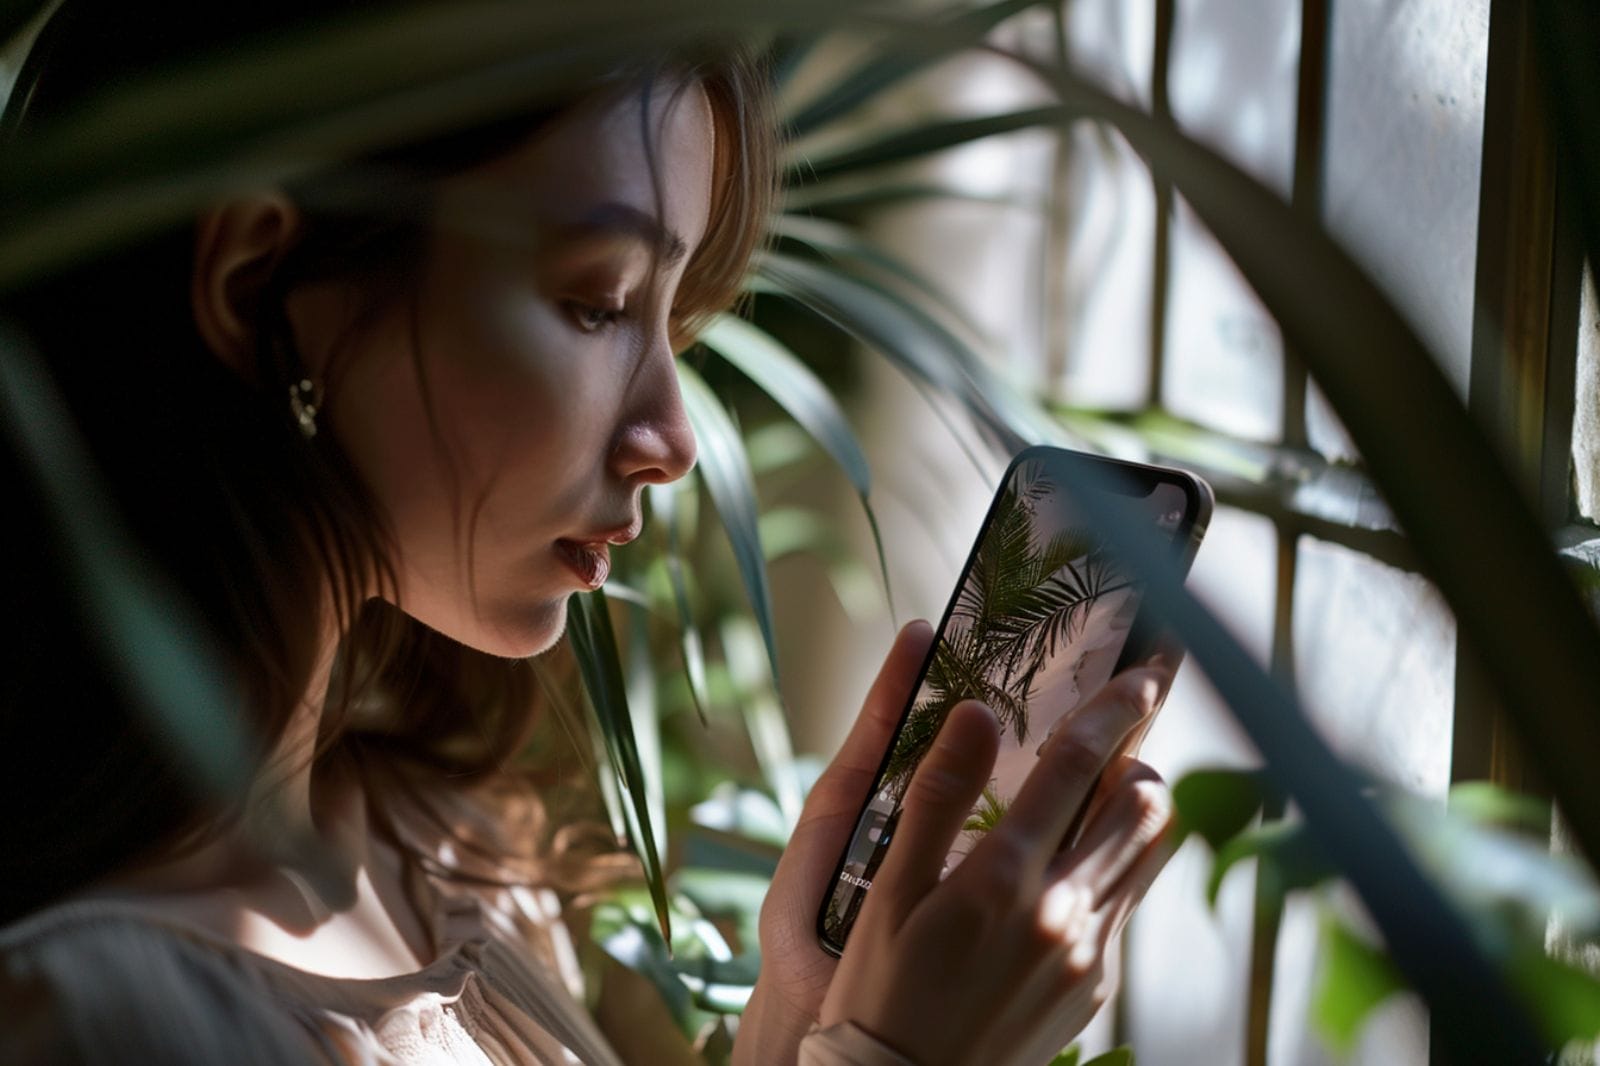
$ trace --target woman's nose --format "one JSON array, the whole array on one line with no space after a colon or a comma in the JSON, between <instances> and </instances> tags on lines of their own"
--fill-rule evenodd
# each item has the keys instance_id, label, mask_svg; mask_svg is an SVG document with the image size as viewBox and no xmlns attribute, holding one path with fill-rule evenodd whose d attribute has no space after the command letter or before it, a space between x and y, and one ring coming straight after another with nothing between
<instances>
[{"instance_id":1,"label":"woman's nose","mask_svg":"<svg viewBox=\"0 0 1600 1066\"><path fill-rule=\"evenodd\" d=\"M680 393L674 354L663 337L644 357L644 364L631 383L631 392L613 449L611 459L613 472L623 480L636 483L666 483L680 479L693 468L697 455L697 443Z\"/></svg>"}]
</instances>

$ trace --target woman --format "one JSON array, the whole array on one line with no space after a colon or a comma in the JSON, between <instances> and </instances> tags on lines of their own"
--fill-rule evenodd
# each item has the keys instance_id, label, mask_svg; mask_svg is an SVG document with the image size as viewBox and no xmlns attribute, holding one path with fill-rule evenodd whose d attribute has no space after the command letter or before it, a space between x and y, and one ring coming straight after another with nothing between
<instances>
[{"instance_id":1,"label":"woman","mask_svg":"<svg viewBox=\"0 0 1600 1066\"><path fill-rule=\"evenodd\" d=\"M185 225L8 296L3 312L43 354L120 513L153 563L198 609L239 687L215 721L254 740L247 779L226 797L199 790L102 655L72 599L39 488L13 469L25 512L4 531L18 568L11 605L31 633L6 648L4 727L7 876L0 934L4 1061L347 1062L674 1062L693 1054L617 971L590 1017L560 903L626 865L554 791L511 762L538 716L533 659L561 637L567 597L605 581L610 547L638 536L642 487L683 477L696 458L672 363L702 322L731 303L773 199L773 130L760 72L736 52L706 48L617 66L539 109L235 195ZM1151 770L1113 752L1161 700L1173 664L1162 660L1118 677L1054 739L1004 823L944 882L939 864L986 781L998 738L993 714L977 703L958 706L909 790L899 833L842 961L824 955L813 932L822 893L932 636L924 622L901 631L844 747L813 790L761 914L763 972L734 1044L742 1064L1043 1062L1073 1037L1104 998L1109 945L1165 859L1166 794ZM26 153L57 116L145 65L233 44L344 5L284 2L209 12L68 0L43 32L8 113L8 153ZM1113 758L1099 812L1078 847L1058 852L1069 814Z\"/></svg>"}]
</instances>

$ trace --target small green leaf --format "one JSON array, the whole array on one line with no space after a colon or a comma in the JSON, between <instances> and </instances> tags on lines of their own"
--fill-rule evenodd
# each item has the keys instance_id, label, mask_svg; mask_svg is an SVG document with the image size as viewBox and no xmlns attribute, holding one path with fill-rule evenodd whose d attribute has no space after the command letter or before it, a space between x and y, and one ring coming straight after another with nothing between
<instances>
[{"instance_id":1,"label":"small green leaf","mask_svg":"<svg viewBox=\"0 0 1600 1066\"><path fill-rule=\"evenodd\" d=\"M1199 833L1216 852L1246 828L1262 809L1267 786L1261 774L1252 770L1205 769L1189 772L1172 788L1181 834Z\"/></svg>"},{"instance_id":2,"label":"small green leaf","mask_svg":"<svg viewBox=\"0 0 1600 1066\"><path fill-rule=\"evenodd\" d=\"M1482 826L1498 826L1510 829L1520 829L1545 837L1549 835L1551 823L1551 807L1548 801L1509 790L1486 781L1469 781L1453 785L1450 790L1448 804L1450 813Z\"/></svg>"},{"instance_id":3,"label":"small green leaf","mask_svg":"<svg viewBox=\"0 0 1600 1066\"><path fill-rule=\"evenodd\" d=\"M1226 873L1239 861L1249 858L1258 858L1258 892L1267 891L1280 895L1298 889L1311 887L1334 876L1337 872L1318 851L1304 822L1278 821L1250 829L1228 840L1216 855L1207 888L1207 902L1214 906Z\"/></svg>"},{"instance_id":4,"label":"small green leaf","mask_svg":"<svg viewBox=\"0 0 1600 1066\"><path fill-rule=\"evenodd\" d=\"M606 953L623 965L648 979L655 987L675 1019L681 1020L690 1007L691 993L681 980L673 965L671 955L657 930L647 924L628 921L619 924L617 928L597 940Z\"/></svg>"},{"instance_id":5,"label":"small green leaf","mask_svg":"<svg viewBox=\"0 0 1600 1066\"><path fill-rule=\"evenodd\" d=\"M1079 1047L1075 1044L1065 1049L1052 1059L1049 1066L1079 1066L1080 1058Z\"/></svg>"},{"instance_id":6,"label":"small green leaf","mask_svg":"<svg viewBox=\"0 0 1600 1066\"><path fill-rule=\"evenodd\" d=\"M1524 948L1516 954L1511 965L1515 980L1524 1000L1547 1038L1556 1047L1575 1040L1593 1041L1600 1033L1600 982L1595 976L1546 955L1537 945Z\"/></svg>"},{"instance_id":7,"label":"small green leaf","mask_svg":"<svg viewBox=\"0 0 1600 1066\"><path fill-rule=\"evenodd\" d=\"M686 407L700 447L697 468L726 530L748 599L761 632L775 687L781 688L772 609L765 559L759 539L758 510L754 480L739 434L727 412L700 376L681 360L676 364Z\"/></svg>"},{"instance_id":8,"label":"small green leaf","mask_svg":"<svg viewBox=\"0 0 1600 1066\"><path fill-rule=\"evenodd\" d=\"M1314 1024L1336 1050L1347 1052L1352 1048L1362 1025L1372 1010L1391 994L1406 987L1403 980L1385 953L1352 932L1336 919L1330 916L1324 918L1321 929L1322 965L1311 1009Z\"/></svg>"},{"instance_id":9,"label":"small green leaf","mask_svg":"<svg viewBox=\"0 0 1600 1066\"><path fill-rule=\"evenodd\" d=\"M1134 1055L1131 1047L1122 1046L1106 1052L1086 1062L1083 1066L1134 1066Z\"/></svg>"}]
</instances>

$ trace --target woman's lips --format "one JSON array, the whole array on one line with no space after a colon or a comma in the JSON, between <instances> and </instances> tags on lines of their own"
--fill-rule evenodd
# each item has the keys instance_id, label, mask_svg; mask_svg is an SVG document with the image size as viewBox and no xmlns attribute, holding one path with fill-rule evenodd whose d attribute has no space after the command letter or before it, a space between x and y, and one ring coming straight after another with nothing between
<instances>
[{"instance_id":1,"label":"woman's lips","mask_svg":"<svg viewBox=\"0 0 1600 1066\"><path fill-rule=\"evenodd\" d=\"M588 589L598 589L605 581L610 571L609 551L606 543L582 543L565 539L556 541L556 547L563 560Z\"/></svg>"}]
</instances>

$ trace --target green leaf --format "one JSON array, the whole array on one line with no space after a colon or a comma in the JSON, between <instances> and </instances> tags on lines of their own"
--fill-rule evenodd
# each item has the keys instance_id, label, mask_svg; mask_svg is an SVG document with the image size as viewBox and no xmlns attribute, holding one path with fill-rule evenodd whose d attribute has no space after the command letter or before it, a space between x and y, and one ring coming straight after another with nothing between
<instances>
[{"instance_id":1,"label":"green leaf","mask_svg":"<svg viewBox=\"0 0 1600 1066\"><path fill-rule=\"evenodd\" d=\"M869 465L853 431L833 395L817 376L787 348L762 330L736 317L722 314L701 334L700 340L751 379L801 425L834 460L853 484L870 526L886 593L891 596L887 566L876 518L870 503L871 478Z\"/></svg>"},{"instance_id":2,"label":"green leaf","mask_svg":"<svg viewBox=\"0 0 1600 1066\"><path fill-rule=\"evenodd\" d=\"M627 612L630 628L627 652L628 667L626 681L629 720L632 724L645 792L645 804L658 855L669 851L662 757L662 742L656 702L657 677L648 629L648 614L640 609Z\"/></svg>"},{"instance_id":3,"label":"green leaf","mask_svg":"<svg viewBox=\"0 0 1600 1066\"><path fill-rule=\"evenodd\" d=\"M758 260L757 287L789 297L875 350L911 376L961 400L967 408L1010 452L1038 440L1062 440L1064 432L1041 412L1037 404L998 376L975 350L920 307L900 295L862 279L791 256L770 252Z\"/></svg>"},{"instance_id":4,"label":"green leaf","mask_svg":"<svg viewBox=\"0 0 1600 1066\"><path fill-rule=\"evenodd\" d=\"M678 646L683 660L688 690L702 726L707 724L706 706L709 702L703 643L690 603L678 528L677 496L693 483L687 478L673 484L651 484L645 488L652 515L665 532L666 543L662 556L678 621Z\"/></svg>"},{"instance_id":5,"label":"green leaf","mask_svg":"<svg viewBox=\"0 0 1600 1066\"><path fill-rule=\"evenodd\" d=\"M620 792L629 841L640 858L663 939L670 942L671 927L660 852L652 827L646 781L628 701L627 691L605 594L600 589L574 595L568 599L568 632L598 734L603 739L612 774Z\"/></svg>"},{"instance_id":6,"label":"green leaf","mask_svg":"<svg viewBox=\"0 0 1600 1066\"><path fill-rule=\"evenodd\" d=\"M1207 887L1207 902L1214 906L1225 874L1239 861L1249 858L1258 858L1258 895L1265 890L1279 897L1293 890L1311 887L1336 876L1339 871L1330 864L1317 847L1303 822L1277 821L1248 830L1228 840L1216 854Z\"/></svg>"},{"instance_id":7,"label":"green leaf","mask_svg":"<svg viewBox=\"0 0 1600 1066\"><path fill-rule=\"evenodd\" d=\"M903 284L926 301L926 307L940 309L974 336L984 332L961 308L958 302L920 271L862 236L856 228L833 220L789 213L776 216L770 228L777 237L800 243L841 269L844 261L872 268Z\"/></svg>"},{"instance_id":8,"label":"green leaf","mask_svg":"<svg viewBox=\"0 0 1600 1066\"><path fill-rule=\"evenodd\" d=\"M860 143L813 156L799 158L790 163L786 181L794 185L834 178L847 173L889 166L998 135L1036 128L1052 129L1082 115L1072 109L1051 105L993 115L929 122L885 135L877 135Z\"/></svg>"},{"instance_id":9,"label":"green leaf","mask_svg":"<svg viewBox=\"0 0 1600 1066\"><path fill-rule=\"evenodd\" d=\"M876 177L864 177L856 179L819 182L793 188L785 192L784 204L786 213L807 212L817 215L847 216L879 207L899 205L918 200L950 200L1037 212L1043 209L1037 201L1010 194L989 193L929 182L886 182Z\"/></svg>"},{"instance_id":10,"label":"green leaf","mask_svg":"<svg viewBox=\"0 0 1600 1066\"><path fill-rule=\"evenodd\" d=\"M1547 1040L1557 1047L1575 1040L1591 1041L1600 1036L1600 982L1595 976L1566 963L1550 958L1536 944L1525 947L1514 955L1511 967L1525 1003L1529 1005Z\"/></svg>"},{"instance_id":11,"label":"green leaf","mask_svg":"<svg viewBox=\"0 0 1600 1066\"><path fill-rule=\"evenodd\" d=\"M700 446L697 468L726 530L752 611L759 626L775 686L781 687L773 617L765 559L759 539L757 499L753 477L738 433L729 415L701 377L683 361L676 363L686 409Z\"/></svg>"},{"instance_id":12,"label":"green leaf","mask_svg":"<svg viewBox=\"0 0 1600 1066\"><path fill-rule=\"evenodd\" d=\"M1181 834L1199 833L1216 852L1246 828L1261 810L1266 797L1266 784L1258 770L1211 769L1190 771L1172 788Z\"/></svg>"},{"instance_id":13,"label":"green leaf","mask_svg":"<svg viewBox=\"0 0 1600 1066\"><path fill-rule=\"evenodd\" d=\"M750 378L811 435L836 462L863 499L871 493L870 467L851 426L827 386L785 346L755 325L730 315L720 315L704 330L699 339Z\"/></svg>"},{"instance_id":14,"label":"green leaf","mask_svg":"<svg viewBox=\"0 0 1600 1066\"><path fill-rule=\"evenodd\" d=\"M55 6L42 0L0 0L0 52L17 40L28 30L33 28L30 24L40 20L47 9ZM6 96L5 92L0 92L0 106L5 103ZM20 61L21 55L13 57Z\"/></svg>"},{"instance_id":15,"label":"green leaf","mask_svg":"<svg viewBox=\"0 0 1600 1066\"><path fill-rule=\"evenodd\" d=\"M849 114L887 89L927 66L979 41L997 25L1021 11L1038 4L1041 0L1002 0L973 7L958 4L945 19L946 26L937 43L921 44L900 38L892 50L871 56L789 117L787 124L796 136L802 136Z\"/></svg>"},{"instance_id":16,"label":"green leaf","mask_svg":"<svg viewBox=\"0 0 1600 1066\"><path fill-rule=\"evenodd\" d=\"M1311 1009L1313 1022L1326 1040L1338 1051L1349 1052L1370 1012L1391 994L1405 989L1405 983L1384 952L1368 943L1331 916L1324 916L1321 928L1321 968Z\"/></svg>"},{"instance_id":17,"label":"green leaf","mask_svg":"<svg viewBox=\"0 0 1600 1066\"><path fill-rule=\"evenodd\" d=\"M1479 825L1519 829L1547 838L1551 828L1551 807L1548 801L1509 790L1484 780L1456 783L1449 789L1449 811Z\"/></svg>"},{"instance_id":18,"label":"green leaf","mask_svg":"<svg viewBox=\"0 0 1600 1066\"><path fill-rule=\"evenodd\" d=\"M1051 1061L1049 1066L1079 1066L1080 1058L1080 1052L1078 1047L1075 1043L1056 1055Z\"/></svg>"},{"instance_id":19,"label":"green leaf","mask_svg":"<svg viewBox=\"0 0 1600 1066\"><path fill-rule=\"evenodd\" d=\"M620 963L649 980L659 993L675 1019L681 1020L687 1014L692 995L680 979L672 961L672 956L659 930L645 923L624 919L611 923L615 927L604 931L596 929L596 940L606 952ZM595 924L601 925L598 913Z\"/></svg>"}]
</instances>

